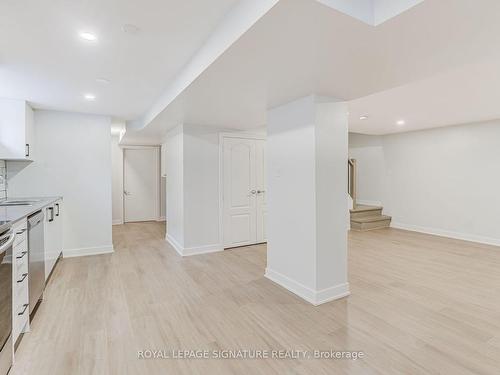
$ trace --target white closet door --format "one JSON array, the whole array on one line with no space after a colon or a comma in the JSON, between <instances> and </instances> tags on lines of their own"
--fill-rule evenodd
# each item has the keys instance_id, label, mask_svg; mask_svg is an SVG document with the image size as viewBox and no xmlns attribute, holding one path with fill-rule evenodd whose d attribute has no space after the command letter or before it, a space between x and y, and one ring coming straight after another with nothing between
<instances>
[{"instance_id":1,"label":"white closet door","mask_svg":"<svg viewBox=\"0 0 500 375\"><path fill-rule=\"evenodd\" d=\"M143 149L125 149L124 154L124 212L125 222L135 222L156 220L158 217L158 190L159 168L158 164L159 152L157 148L145 148Z\"/></svg>"},{"instance_id":2,"label":"white closet door","mask_svg":"<svg viewBox=\"0 0 500 375\"><path fill-rule=\"evenodd\" d=\"M267 198L266 194L267 182L266 157L266 142L263 140L256 140L256 185L257 189L256 202L256 216L257 224L256 236L257 234L256 242L259 243L267 242L266 224L267 218Z\"/></svg>"},{"instance_id":3,"label":"white closet door","mask_svg":"<svg viewBox=\"0 0 500 375\"><path fill-rule=\"evenodd\" d=\"M223 195L224 203L224 248L248 245L256 242L256 177L255 173L256 169L255 165L256 161L256 145L255 140L239 138L224 138L223 151L223 187L224 191Z\"/></svg>"}]
</instances>

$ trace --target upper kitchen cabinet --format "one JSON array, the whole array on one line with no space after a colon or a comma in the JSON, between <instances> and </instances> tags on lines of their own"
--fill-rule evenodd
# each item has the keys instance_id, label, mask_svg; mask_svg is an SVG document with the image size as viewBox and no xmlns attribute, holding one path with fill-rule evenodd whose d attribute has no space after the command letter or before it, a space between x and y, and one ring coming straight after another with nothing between
<instances>
[{"instance_id":1,"label":"upper kitchen cabinet","mask_svg":"<svg viewBox=\"0 0 500 375\"><path fill-rule=\"evenodd\" d=\"M0 159L7 160L23 160L34 161L34 116L32 108L24 100L8 99L0 99Z\"/></svg>"}]
</instances>

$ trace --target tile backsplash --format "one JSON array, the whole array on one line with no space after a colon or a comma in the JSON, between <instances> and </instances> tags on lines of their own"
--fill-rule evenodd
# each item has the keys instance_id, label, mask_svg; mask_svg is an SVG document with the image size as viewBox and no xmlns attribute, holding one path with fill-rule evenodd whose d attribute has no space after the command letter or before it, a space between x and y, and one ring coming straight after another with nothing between
<instances>
[{"instance_id":1,"label":"tile backsplash","mask_svg":"<svg viewBox=\"0 0 500 375\"><path fill-rule=\"evenodd\" d=\"M6 167L6 163L4 160L0 160L0 199L5 199L7 195L7 186Z\"/></svg>"}]
</instances>

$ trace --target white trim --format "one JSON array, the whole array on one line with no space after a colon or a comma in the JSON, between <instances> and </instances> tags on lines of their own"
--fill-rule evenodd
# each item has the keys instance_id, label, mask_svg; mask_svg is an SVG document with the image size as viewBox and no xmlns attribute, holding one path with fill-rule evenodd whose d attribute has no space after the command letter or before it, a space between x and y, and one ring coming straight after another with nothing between
<instances>
[{"instance_id":1,"label":"white trim","mask_svg":"<svg viewBox=\"0 0 500 375\"><path fill-rule=\"evenodd\" d=\"M219 134L219 138L220 142L223 138L232 138L251 139L262 140L266 140L266 136L248 132L220 132Z\"/></svg>"},{"instance_id":2,"label":"white trim","mask_svg":"<svg viewBox=\"0 0 500 375\"><path fill-rule=\"evenodd\" d=\"M179 255L183 257L197 255L212 253L216 252L220 252L224 250L222 244L215 244L195 247L185 248L178 243L170 234L167 234L166 237L167 242L172 246Z\"/></svg>"},{"instance_id":3,"label":"white trim","mask_svg":"<svg viewBox=\"0 0 500 375\"><path fill-rule=\"evenodd\" d=\"M123 149L145 149L158 148L162 145L155 144L151 145L135 145L123 144L118 145Z\"/></svg>"},{"instance_id":4,"label":"white trim","mask_svg":"<svg viewBox=\"0 0 500 375\"><path fill-rule=\"evenodd\" d=\"M124 224L123 220L121 219L116 219L112 221L112 225L120 225Z\"/></svg>"},{"instance_id":5,"label":"white trim","mask_svg":"<svg viewBox=\"0 0 500 375\"><path fill-rule=\"evenodd\" d=\"M265 277L288 290L315 306L338 299L346 297L350 295L349 287L348 283L341 284L321 290L314 290L284 275L270 269L266 267L265 273Z\"/></svg>"},{"instance_id":6,"label":"white trim","mask_svg":"<svg viewBox=\"0 0 500 375\"><path fill-rule=\"evenodd\" d=\"M93 247L74 249L63 250L63 257L66 258L85 256L99 255L106 254L110 254L114 252L114 248L112 244L107 246Z\"/></svg>"},{"instance_id":7,"label":"white trim","mask_svg":"<svg viewBox=\"0 0 500 375\"><path fill-rule=\"evenodd\" d=\"M393 228L417 232L450 238L466 241L474 242L489 245L496 246L500 246L500 239L493 238L476 235L445 230L402 223L393 221L390 226Z\"/></svg>"},{"instance_id":8,"label":"white trim","mask_svg":"<svg viewBox=\"0 0 500 375\"><path fill-rule=\"evenodd\" d=\"M316 292L316 303L314 303L315 306L325 303L342 298L346 297L350 295L350 288L349 283L345 283L337 285L317 291Z\"/></svg>"},{"instance_id":9,"label":"white trim","mask_svg":"<svg viewBox=\"0 0 500 375\"><path fill-rule=\"evenodd\" d=\"M222 244L214 244L210 245L200 246L198 247L184 248L183 252L183 256L190 256L204 254L219 252L223 251L224 249Z\"/></svg>"},{"instance_id":10,"label":"white trim","mask_svg":"<svg viewBox=\"0 0 500 375\"><path fill-rule=\"evenodd\" d=\"M268 136L251 133L243 132L220 132L219 135L219 240L222 245L222 249L226 248L226 244L224 244L224 177L223 172L224 170L224 159L223 155L224 141L225 138L240 138L245 139L266 140ZM254 244L245 245L245 246L250 246ZM228 248L232 245L228 245L227 248Z\"/></svg>"},{"instance_id":11,"label":"white trim","mask_svg":"<svg viewBox=\"0 0 500 375\"><path fill-rule=\"evenodd\" d=\"M378 201L367 200L357 199L356 202L357 204L373 206L379 206L383 207L382 202Z\"/></svg>"},{"instance_id":12,"label":"white trim","mask_svg":"<svg viewBox=\"0 0 500 375\"><path fill-rule=\"evenodd\" d=\"M158 220L155 221L161 222L166 221L166 216L162 216L156 219Z\"/></svg>"},{"instance_id":13,"label":"white trim","mask_svg":"<svg viewBox=\"0 0 500 375\"><path fill-rule=\"evenodd\" d=\"M224 147L224 143L225 133L219 133L219 210L218 214L219 224L219 240L225 248L224 237L224 227L223 229L224 223L224 182L223 178L224 176L223 172L224 168L224 153L223 151Z\"/></svg>"},{"instance_id":14,"label":"white trim","mask_svg":"<svg viewBox=\"0 0 500 375\"><path fill-rule=\"evenodd\" d=\"M166 240L174 249L180 256L183 256L183 246L181 246L168 232L166 235Z\"/></svg>"}]
</instances>

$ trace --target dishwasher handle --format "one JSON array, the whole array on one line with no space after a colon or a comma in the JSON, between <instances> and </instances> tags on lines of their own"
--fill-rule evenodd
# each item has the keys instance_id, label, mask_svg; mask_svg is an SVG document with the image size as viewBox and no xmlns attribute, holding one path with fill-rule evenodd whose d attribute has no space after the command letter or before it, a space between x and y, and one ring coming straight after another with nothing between
<instances>
[{"instance_id":1,"label":"dishwasher handle","mask_svg":"<svg viewBox=\"0 0 500 375\"><path fill-rule=\"evenodd\" d=\"M28 217L28 223L29 229L30 229L38 225L43 221L44 217L44 215L42 211L41 210L33 214Z\"/></svg>"}]
</instances>

